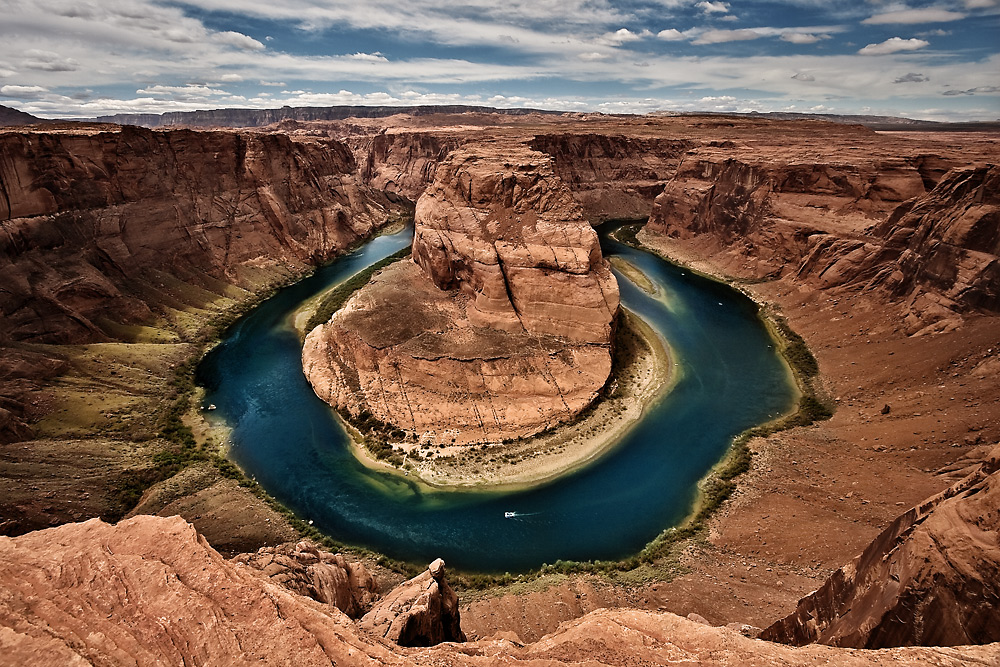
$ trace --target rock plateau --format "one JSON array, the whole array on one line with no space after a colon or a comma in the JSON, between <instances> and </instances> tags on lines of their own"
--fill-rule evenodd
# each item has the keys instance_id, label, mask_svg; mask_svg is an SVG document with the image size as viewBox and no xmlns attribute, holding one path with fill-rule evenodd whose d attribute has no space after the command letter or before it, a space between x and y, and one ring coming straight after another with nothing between
<instances>
[{"instance_id":1,"label":"rock plateau","mask_svg":"<svg viewBox=\"0 0 1000 667\"><path fill-rule=\"evenodd\" d=\"M460 444L497 441L527 436L573 418L596 398L611 372L611 338L619 303L617 284L600 252L598 238L567 189L553 171L551 158L521 146L478 145L453 151L438 168L435 180L417 201L412 261L404 260L379 274L330 319L306 337L302 365L318 396L355 417L370 415L431 443Z\"/></svg>"}]
</instances>

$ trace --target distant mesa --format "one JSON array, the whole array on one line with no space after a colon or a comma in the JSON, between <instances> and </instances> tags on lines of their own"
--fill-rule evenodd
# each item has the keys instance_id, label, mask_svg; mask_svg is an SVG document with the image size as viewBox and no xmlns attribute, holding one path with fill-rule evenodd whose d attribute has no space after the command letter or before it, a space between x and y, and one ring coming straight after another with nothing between
<instances>
[{"instance_id":1,"label":"distant mesa","mask_svg":"<svg viewBox=\"0 0 1000 667\"><path fill-rule=\"evenodd\" d=\"M0 105L0 126L13 126L30 125L51 122L34 116L28 113L6 106Z\"/></svg>"}]
</instances>

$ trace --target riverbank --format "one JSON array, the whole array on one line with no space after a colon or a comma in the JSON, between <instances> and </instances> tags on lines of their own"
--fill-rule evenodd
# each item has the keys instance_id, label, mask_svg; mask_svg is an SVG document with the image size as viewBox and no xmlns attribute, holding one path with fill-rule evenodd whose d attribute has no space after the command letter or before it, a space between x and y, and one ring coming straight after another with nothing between
<instances>
[{"instance_id":1,"label":"riverbank","mask_svg":"<svg viewBox=\"0 0 1000 667\"><path fill-rule=\"evenodd\" d=\"M392 443L404 457L400 468L375 459L361 443L361 434L353 427L348 427L353 453L367 467L391 471L436 488L495 490L511 491L544 483L587 465L615 447L626 432L655 401L667 394L678 378L678 371L664 341L638 316L623 309L616 335L612 374L603 392L588 409L572 422L530 438L490 445L427 448L415 443L400 442Z\"/></svg>"},{"instance_id":2,"label":"riverbank","mask_svg":"<svg viewBox=\"0 0 1000 667\"><path fill-rule=\"evenodd\" d=\"M675 262L733 284L786 319L815 355L820 372L815 385L838 406L832 419L748 440L749 469L741 475L730 498L710 517L700 538L678 545L669 572L641 582L622 577L618 585L596 576L565 577L525 594L515 589L490 596L469 597L462 609L464 629L473 637L511 631L530 642L556 629L560 623L601 607L630 607L700 616L713 625L764 626L791 612L800 598L819 587L835 569L850 561L899 514L949 485L1000 439L1000 394L995 367L997 316L971 316L961 329L930 336L908 337L895 307L870 294L816 290L786 276L767 281L754 280L739 254L723 252L703 239L679 240L640 232L639 241Z\"/></svg>"}]
</instances>

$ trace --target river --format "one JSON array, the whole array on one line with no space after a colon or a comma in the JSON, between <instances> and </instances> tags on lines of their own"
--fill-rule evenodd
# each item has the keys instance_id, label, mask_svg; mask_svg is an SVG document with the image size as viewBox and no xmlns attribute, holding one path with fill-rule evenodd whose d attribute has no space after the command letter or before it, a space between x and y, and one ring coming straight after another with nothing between
<instances>
[{"instance_id":1,"label":"river","mask_svg":"<svg viewBox=\"0 0 1000 667\"><path fill-rule=\"evenodd\" d=\"M654 404L618 446L587 467L540 486L516 492L436 490L406 477L365 467L352 455L346 433L327 404L315 397L301 370L301 345L289 317L305 300L411 243L412 225L396 234L381 236L275 295L238 321L198 367L197 379L206 390L205 402L218 406L210 417L231 427L230 457L273 496L337 541L368 547L395 558L423 564L442 556L450 566L472 571L519 572L559 560L618 559L635 553L663 530L681 521L692 509L698 481L724 456L735 434L789 410L797 398L794 382L750 299L739 292L613 240L606 229L599 229L604 256L618 255L643 271L655 288L651 296L617 272L623 305L639 315L668 342L678 380L669 393Z\"/></svg>"}]
</instances>

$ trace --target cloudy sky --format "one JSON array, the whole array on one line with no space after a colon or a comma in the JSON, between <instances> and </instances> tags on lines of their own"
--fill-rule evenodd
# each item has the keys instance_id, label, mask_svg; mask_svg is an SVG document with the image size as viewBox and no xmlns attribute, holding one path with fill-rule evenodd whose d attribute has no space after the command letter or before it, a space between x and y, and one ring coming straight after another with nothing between
<instances>
[{"instance_id":1,"label":"cloudy sky","mask_svg":"<svg viewBox=\"0 0 1000 667\"><path fill-rule=\"evenodd\" d=\"M321 106L343 104L464 104L614 112L643 112L659 110L780 111L887 114L938 120L1000 119L1000 0L885 1L881 0L483 0L202 0L0 0L0 103L45 117L237 107Z\"/></svg>"}]
</instances>

